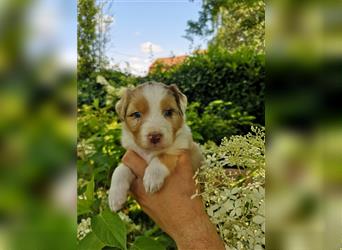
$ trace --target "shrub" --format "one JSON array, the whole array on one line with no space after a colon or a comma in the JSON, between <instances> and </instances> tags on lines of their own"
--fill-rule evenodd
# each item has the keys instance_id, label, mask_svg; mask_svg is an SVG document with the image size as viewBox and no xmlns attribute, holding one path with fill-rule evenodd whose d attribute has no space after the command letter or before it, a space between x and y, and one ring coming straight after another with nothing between
<instances>
[{"instance_id":1,"label":"shrub","mask_svg":"<svg viewBox=\"0 0 342 250\"><path fill-rule=\"evenodd\" d=\"M78 132L78 143L77 147L78 165L78 174L89 180L94 177L96 184L107 188L111 173L113 169L120 161L124 151L120 144L121 132L121 126L118 122L118 119L111 107L101 108L94 106L83 105L78 112Z\"/></svg>"},{"instance_id":2,"label":"shrub","mask_svg":"<svg viewBox=\"0 0 342 250\"><path fill-rule=\"evenodd\" d=\"M200 185L201 189L199 194L205 202L207 212L213 223L217 225L217 229L225 243L231 249L265 249L265 192L264 188L265 184L265 136L263 128L252 128L252 132L244 136L232 136L229 140L225 138L220 146L213 144L206 145L206 163L197 171L196 180ZM239 169L236 174L232 174L225 168L236 165Z\"/></svg>"},{"instance_id":3,"label":"shrub","mask_svg":"<svg viewBox=\"0 0 342 250\"><path fill-rule=\"evenodd\" d=\"M96 83L95 74L93 74L92 77L80 80L77 81L77 93L78 91L77 98L77 103L78 107L80 107L85 104L87 105L91 105L94 101L94 100L98 100L100 105L102 106L104 98L105 98L105 91L101 85Z\"/></svg>"},{"instance_id":4,"label":"shrub","mask_svg":"<svg viewBox=\"0 0 342 250\"><path fill-rule=\"evenodd\" d=\"M264 55L260 55L250 50L244 49L231 53L224 50L213 49L205 53L196 54L189 57L181 64L165 71L158 67L146 77L139 80L140 83L149 80L159 81L168 84L176 83L188 98L190 102L196 101L201 103L204 107L212 101L219 99L226 101L230 101L241 107L250 114L256 117L256 122L260 124L264 124L264 101L265 79L265 62Z\"/></svg>"},{"instance_id":5,"label":"shrub","mask_svg":"<svg viewBox=\"0 0 342 250\"><path fill-rule=\"evenodd\" d=\"M130 75L132 74L125 73L115 70L103 70L100 72L93 72L89 78L83 79L78 79L78 108L85 104L90 105L96 101L100 107L104 107L108 104L106 94L108 98L108 88L112 88L115 90L119 89L122 87L133 86L138 84L140 78ZM106 82L101 81L99 82L99 77Z\"/></svg>"},{"instance_id":6,"label":"shrub","mask_svg":"<svg viewBox=\"0 0 342 250\"><path fill-rule=\"evenodd\" d=\"M253 116L249 116L246 112L242 111L242 108L234 105L232 102L225 102L221 100L216 100L211 102L202 110L200 103L196 102L191 103L188 108L187 113L187 123L190 127L192 131L195 142L204 143L209 140L213 141L218 144L219 144L223 137L229 137L232 135L240 134L244 134L248 132L254 118Z\"/></svg>"},{"instance_id":7,"label":"shrub","mask_svg":"<svg viewBox=\"0 0 342 250\"><path fill-rule=\"evenodd\" d=\"M114 70L103 70L99 75L103 76L104 78L108 80L109 84L113 86L114 87L125 87L131 85L137 85L139 81L139 77L134 76L128 73L124 73L120 71Z\"/></svg>"}]
</instances>

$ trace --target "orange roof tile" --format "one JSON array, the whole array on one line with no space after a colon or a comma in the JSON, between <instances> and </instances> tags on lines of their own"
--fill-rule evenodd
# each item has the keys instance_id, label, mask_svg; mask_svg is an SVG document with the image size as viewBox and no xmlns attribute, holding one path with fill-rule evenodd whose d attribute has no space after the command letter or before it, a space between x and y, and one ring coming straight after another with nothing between
<instances>
[{"instance_id":1,"label":"orange roof tile","mask_svg":"<svg viewBox=\"0 0 342 250\"><path fill-rule=\"evenodd\" d=\"M187 57L187 55L183 55L181 56L169 57L163 58L159 58L154 61L149 68L149 72L153 71L159 65L161 65L162 69L166 70L176 65L183 63L184 61Z\"/></svg>"},{"instance_id":2,"label":"orange roof tile","mask_svg":"<svg viewBox=\"0 0 342 250\"><path fill-rule=\"evenodd\" d=\"M162 71L164 71L182 63L183 63L188 56L189 55L181 55L179 56L168 57L162 58L158 58L150 65L149 69L149 73L156 69L160 64ZM197 50L192 53L196 54L203 54L207 52L207 50Z\"/></svg>"}]
</instances>

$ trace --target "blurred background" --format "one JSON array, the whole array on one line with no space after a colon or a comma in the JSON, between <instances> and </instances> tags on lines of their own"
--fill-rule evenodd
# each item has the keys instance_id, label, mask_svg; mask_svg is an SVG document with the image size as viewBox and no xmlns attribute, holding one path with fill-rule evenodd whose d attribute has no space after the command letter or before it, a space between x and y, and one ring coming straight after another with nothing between
<instances>
[{"instance_id":1,"label":"blurred background","mask_svg":"<svg viewBox=\"0 0 342 250\"><path fill-rule=\"evenodd\" d=\"M342 3L338 1L287 1L281 0L268 2L266 10L266 45L267 64L266 111L267 144L266 217L266 235L267 249L342 249L342 115L341 111L342 81Z\"/></svg>"},{"instance_id":2,"label":"blurred background","mask_svg":"<svg viewBox=\"0 0 342 250\"><path fill-rule=\"evenodd\" d=\"M0 167L0 249L74 249L76 245L76 182L75 156L76 152L76 78L77 38L76 1L33 0L21 1L6 1L0 1Z\"/></svg>"}]
</instances>

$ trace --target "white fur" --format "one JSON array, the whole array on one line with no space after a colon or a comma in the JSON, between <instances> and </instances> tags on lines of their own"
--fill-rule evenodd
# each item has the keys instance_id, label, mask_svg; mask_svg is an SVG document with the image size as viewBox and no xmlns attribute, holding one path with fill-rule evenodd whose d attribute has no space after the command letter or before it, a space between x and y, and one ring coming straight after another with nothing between
<instances>
[{"instance_id":1,"label":"white fur","mask_svg":"<svg viewBox=\"0 0 342 250\"><path fill-rule=\"evenodd\" d=\"M113 173L111 182L111 186L109 192L109 205L112 211L116 211L120 209L126 201L128 192L130 187L131 183L135 177L134 175L129 168L122 163L120 163Z\"/></svg>"},{"instance_id":2,"label":"white fur","mask_svg":"<svg viewBox=\"0 0 342 250\"><path fill-rule=\"evenodd\" d=\"M167 93L166 89L161 86L157 85L147 85L143 90L143 94L148 102L149 106L149 112L141 128L141 140L146 148L149 146L150 142L148 138L148 134L155 132L161 133L162 135L161 146L168 146L172 144L172 128L171 124L167 121L163 115L163 111L160 108L160 103L166 95Z\"/></svg>"},{"instance_id":3,"label":"white fur","mask_svg":"<svg viewBox=\"0 0 342 250\"><path fill-rule=\"evenodd\" d=\"M141 127L141 133L143 144L148 144L148 134L152 132L157 132L162 134L162 147L158 150L147 150L141 147L135 142L133 134L130 132L125 123L122 124L122 146L127 149L133 150L143 158L147 162L148 166L145 171L143 181L146 192L152 193L158 191L163 184L165 179L169 174L169 170L156 156L162 153L174 155L178 155L181 150L190 149L194 169L198 168L203 158L199 148L193 142L190 128L184 123L182 127L177 131L174 141L172 134L172 125L166 120L160 107L160 103L167 93L167 90L161 85L157 84L145 85L142 90L145 97L148 102L149 108L149 112ZM134 176L130 170L125 165L121 164L114 170L109 195L109 200L110 208L114 211L120 209L126 200L129 188ZM186 97L181 106L183 113L185 112L186 104Z\"/></svg>"},{"instance_id":4,"label":"white fur","mask_svg":"<svg viewBox=\"0 0 342 250\"><path fill-rule=\"evenodd\" d=\"M143 181L146 192L153 193L159 190L164 182L165 178L170 174L169 169L162 163L160 161L157 156L151 160L151 161L145 171Z\"/></svg>"}]
</instances>

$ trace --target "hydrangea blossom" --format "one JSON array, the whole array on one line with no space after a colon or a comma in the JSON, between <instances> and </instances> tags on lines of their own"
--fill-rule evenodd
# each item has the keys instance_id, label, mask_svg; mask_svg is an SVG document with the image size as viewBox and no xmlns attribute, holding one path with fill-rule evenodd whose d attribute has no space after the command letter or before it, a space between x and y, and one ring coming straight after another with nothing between
<instances>
[{"instance_id":1,"label":"hydrangea blossom","mask_svg":"<svg viewBox=\"0 0 342 250\"><path fill-rule=\"evenodd\" d=\"M244 136L232 136L230 139L224 138L220 146L210 143L204 146L206 157L206 162L197 172L195 176L196 182L200 184L200 189L196 195L201 195L206 205L206 209L211 220L217 227L217 229L225 243L227 249L265 249L265 143L265 134L263 128L256 127L252 127L252 132Z\"/></svg>"}]
</instances>

